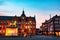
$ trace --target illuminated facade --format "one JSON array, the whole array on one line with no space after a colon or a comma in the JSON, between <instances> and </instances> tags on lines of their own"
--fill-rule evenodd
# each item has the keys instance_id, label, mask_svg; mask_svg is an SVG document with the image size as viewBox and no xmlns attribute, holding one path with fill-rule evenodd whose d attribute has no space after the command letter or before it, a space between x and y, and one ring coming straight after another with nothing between
<instances>
[{"instance_id":1,"label":"illuminated facade","mask_svg":"<svg viewBox=\"0 0 60 40\"><path fill-rule=\"evenodd\" d=\"M47 20L43 23L42 24L41 28L43 32L43 34L47 34L48 35L52 34L55 35L60 36L60 16L56 15L54 16L48 20Z\"/></svg>"},{"instance_id":2,"label":"illuminated facade","mask_svg":"<svg viewBox=\"0 0 60 40\"><path fill-rule=\"evenodd\" d=\"M26 17L25 12L24 14L24 9L22 12L22 15L18 17L19 16L0 16L0 34L8 36L8 35L13 36L18 35L22 36L22 35L26 36L24 35L35 35L36 33L36 23L35 16L33 17L29 16L31 17Z\"/></svg>"}]
</instances>

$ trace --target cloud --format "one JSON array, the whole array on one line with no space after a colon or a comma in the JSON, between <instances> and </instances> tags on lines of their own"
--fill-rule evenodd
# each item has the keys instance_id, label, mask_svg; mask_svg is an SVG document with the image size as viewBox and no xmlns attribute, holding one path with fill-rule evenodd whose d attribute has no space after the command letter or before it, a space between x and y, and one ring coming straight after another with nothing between
<instances>
[{"instance_id":1,"label":"cloud","mask_svg":"<svg viewBox=\"0 0 60 40\"><path fill-rule=\"evenodd\" d=\"M23 8L24 8L26 16L30 16L34 17L35 14L36 18L36 25L37 23L36 27L39 28L44 21L49 19L50 18L49 15L51 14L53 16L57 14L60 15L60 11L58 10L49 10L45 11L47 10L43 10L39 9L41 10L34 8L33 8L23 4L19 4L19 6L18 6L13 3L8 1L6 1L2 2L2 4L0 6L0 17L1 15L4 16L2 15L11 16L16 16L14 15L20 16L22 13ZM3 5L3 3L4 3L4 4Z\"/></svg>"},{"instance_id":2,"label":"cloud","mask_svg":"<svg viewBox=\"0 0 60 40\"><path fill-rule=\"evenodd\" d=\"M0 16L6 16L6 14L0 12Z\"/></svg>"}]
</instances>

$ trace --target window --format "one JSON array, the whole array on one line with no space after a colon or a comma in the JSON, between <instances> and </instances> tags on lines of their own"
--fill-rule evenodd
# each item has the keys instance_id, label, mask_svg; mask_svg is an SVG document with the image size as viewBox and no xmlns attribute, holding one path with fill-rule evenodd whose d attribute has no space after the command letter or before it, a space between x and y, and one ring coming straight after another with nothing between
<instances>
[{"instance_id":1,"label":"window","mask_svg":"<svg viewBox=\"0 0 60 40\"><path fill-rule=\"evenodd\" d=\"M20 22L17 22L17 24L20 24Z\"/></svg>"},{"instance_id":2,"label":"window","mask_svg":"<svg viewBox=\"0 0 60 40\"><path fill-rule=\"evenodd\" d=\"M30 24L32 24L31 22Z\"/></svg>"},{"instance_id":3,"label":"window","mask_svg":"<svg viewBox=\"0 0 60 40\"><path fill-rule=\"evenodd\" d=\"M29 22L28 23L29 25Z\"/></svg>"},{"instance_id":4,"label":"window","mask_svg":"<svg viewBox=\"0 0 60 40\"><path fill-rule=\"evenodd\" d=\"M31 28L33 27L31 26L30 26Z\"/></svg>"},{"instance_id":5,"label":"window","mask_svg":"<svg viewBox=\"0 0 60 40\"><path fill-rule=\"evenodd\" d=\"M1 31L1 26L0 29Z\"/></svg>"},{"instance_id":6,"label":"window","mask_svg":"<svg viewBox=\"0 0 60 40\"><path fill-rule=\"evenodd\" d=\"M33 28L36 28L34 25Z\"/></svg>"},{"instance_id":7,"label":"window","mask_svg":"<svg viewBox=\"0 0 60 40\"><path fill-rule=\"evenodd\" d=\"M0 29L1 31L2 27L0 24Z\"/></svg>"},{"instance_id":8,"label":"window","mask_svg":"<svg viewBox=\"0 0 60 40\"><path fill-rule=\"evenodd\" d=\"M53 22L50 23L53 24Z\"/></svg>"},{"instance_id":9,"label":"window","mask_svg":"<svg viewBox=\"0 0 60 40\"><path fill-rule=\"evenodd\" d=\"M5 22L4 20L4 24L7 24L6 20Z\"/></svg>"},{"instance_id":10,"label":"window","mask_svg":"<svg viewBox=\"0 0 60 40\"><path fill-rule=\"evenodd\" d=\"M59 23L60 25L60 20Z\"/></svg>"},{"instance_id":11,"label":"window","mask_svg":"<svg viewBox=\"0 0 60 40\"><path fill-rule=\"evenodd\" d=\"M27 21L26 24L28 24Z\"/></svg>"},{"instance_id":12,"label":"window","mask_svg":"<svg viewBox=\"0 0 60 40\"><path fill-rule=\"evenodd\" d=\"M53 26L50 26L50 31L53 31Z\"/></svg>"},{"instance_id":13,"label":"window","mask_svg":"<svg viewBox=\"0 0 60 40\"><path fill-rule=\"evenodd\" d=\"M28 21L31 23L33 21Z\"/></svg>"},{"instance_id":14,"label":"window","mask_svg":"<svg viewBox=\"0 0 60 40\"><path fill-rule=\"evenodd\" d=\"M55 20L60 20L57 18L55 18Z\"/></svg>"},{"instance_id":15,"label":"window","mask_svg":"<svg viewBox=\"0 0 60 40\"><path fill-rule=\"evenodd\" d=\"M59 20L60 22L60 17Z\"/></svg>"},{"instance_id":16,"label":"window","mask_svg":"<svg viewBox=\"0 0 60 40\"><path fill-rule=\"evenodd\" d=\"M60 25L55 25L55 27L60 27Z\"/></svg>"},{"instance_id":17,"label":"window","mask_svg":"<svg viewBox=\"0 0 60 40\"><path fill-rule=\"evenodd\" d=\"M35 22L32 23L35 24Z\"/></svg>"},{"instance_id":18,"label":"window","mask_svg":"<svg viewBox=\"0 0 60 40\"><path fill-rule=\"evenodd\" d=\"M1 22L0 22L1 25L3 23Z\"/></svg>"},{"instance_id":19,"label":"window","mask_svg":"<svg viewBox=\"0 0 60 40\"><path fill-rule=\"evenodd\" d=\"M60 22L57 21L53 22L58 24Z\"/></svg>"}]
</instances>

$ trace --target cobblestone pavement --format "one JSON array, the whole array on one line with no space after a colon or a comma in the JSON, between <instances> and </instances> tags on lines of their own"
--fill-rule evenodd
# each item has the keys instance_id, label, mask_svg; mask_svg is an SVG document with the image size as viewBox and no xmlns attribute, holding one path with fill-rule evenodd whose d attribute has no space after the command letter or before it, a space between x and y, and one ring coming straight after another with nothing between
<instances>
[{"instance_id":1,"label":"cobblestone pavement","mask_svg":"<svg viewBox=\"0 0 60 40\"><path fill-rule=\"evenodd\" d=\"M29 36L25 38L23 37L17 36L19 37L1 37L0 35L0 40L60 40L60 37L52 36L48 36L40 35L37 35L33 36L29 37L31 36Z\"/></svg>"}]
</instances>

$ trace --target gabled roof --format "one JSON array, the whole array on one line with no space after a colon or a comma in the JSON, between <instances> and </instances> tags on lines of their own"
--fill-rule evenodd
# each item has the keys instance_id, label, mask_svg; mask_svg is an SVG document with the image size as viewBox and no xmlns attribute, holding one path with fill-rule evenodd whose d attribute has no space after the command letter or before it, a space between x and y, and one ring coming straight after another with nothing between
<instances>
[{"instance_id":1,"label":"gabled roof","mask_svg":"<svg viewBox=\"0 0 60 40\"><path fill-rule=\"evenodd\" d=\"M27 18L26 19L27 22L29 18L30 20L30 18L34 21L36 21L35 16L33 17L26 17L25 15L24 9L22 12L22 15L18 17L18 16L15 15L15 16L0 16L0 20L13 20L14 17L17 18L18 18L19 22L20 21L22 16Z\"/></svg>"},{"instance_id":2,"label":"gabled roof","mask_svg":"<svg viewBox=\"0 0 60 40\"><path fill-rule=\"evenodd\" d=\"M0 16L0 20L14 20L12 19L16 16ZM30 17L26 17L26 21L29 21L27 20L31 18ZM31 17L32 20L35 21L35 17ZM21 21L21 17L17 17L19 21L20 19Z\"/></svg>"},{"instance_id":3,"label":"gabled roof","mask_svg":"<svg viewBox=\"0 0 60 40\"><path fill-rule=\"evenodd\" d=\"M32 20L35 21L35 17L31 17ZM30 19L30 17L26 17L26 20Z\"/></svg>"},{"instance_id":4,"label":"gabled roof","mask_svg":"<svg viewBox=\"0 0 60 40\"><path fill-rule=\"evenodd\" d=\"M0 20L12 20L14 17L15 16L0 16ZM18 16L17 18L19 18Z\"/></svg>"},{"instance_id":5,"label":"gabled roof","mask_svg":"<svg viewBox=\"0 0 60 40\"><path fill-rule=\"evenodd\" d=\"M56 15L51 18L60 18L60 16Z\"/></svg>"}]
</instances>

